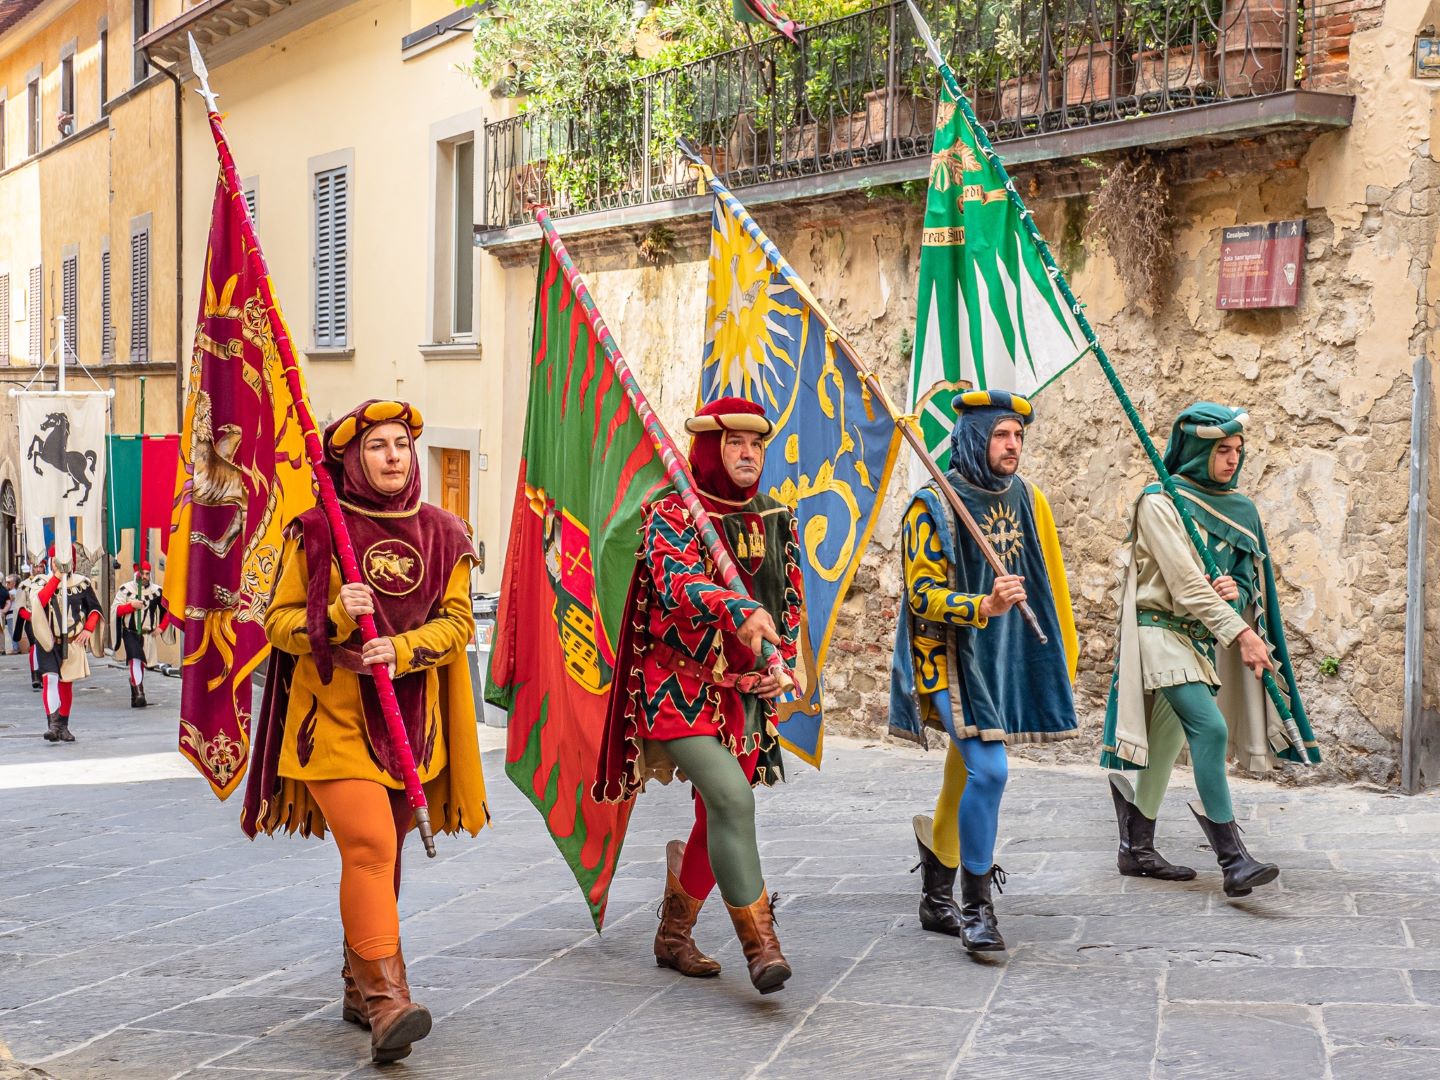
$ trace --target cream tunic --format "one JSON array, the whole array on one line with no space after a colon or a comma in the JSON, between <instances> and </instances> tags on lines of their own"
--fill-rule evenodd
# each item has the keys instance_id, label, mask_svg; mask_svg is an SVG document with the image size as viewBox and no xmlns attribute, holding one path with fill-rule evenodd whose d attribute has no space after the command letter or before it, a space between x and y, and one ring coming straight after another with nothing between
<instances>
[{"instance_id":1,"label":"cream tunic","mask_svg":"<svg viewBox=\"0 0 1440 1080\"><path fill-rule=\"evenodd\" d=\"M1218 595L1205 576L1203 564L1188 537L1173 503L1163 492L1141 496L1136 512L1134 552L1136 580L1135 607L1140 610L1159 610L1204 623L1222 647L1229 647L1247 625L1243 617ZM1139 626L1138 643L1145 691L1195 681L1218 687L1222 683L1212 664L1182 633L1143 623ZM1196 523L1203 538L1208 534Z\"/></svg>"}]
</instances>

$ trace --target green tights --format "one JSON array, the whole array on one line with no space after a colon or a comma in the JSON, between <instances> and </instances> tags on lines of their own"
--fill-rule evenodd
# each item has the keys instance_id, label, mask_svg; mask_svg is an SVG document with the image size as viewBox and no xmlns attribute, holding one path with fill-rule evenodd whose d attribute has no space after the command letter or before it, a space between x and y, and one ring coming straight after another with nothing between
<instances>
[{"instance_id":1,"label":"green tights","mask_svg":"<svg viewBox=\"0 0 1440 1080\"><path fill-rule=\"evenodd\" d=\"M1208 685L1192 682L1159 689L1155 695L1149 727L1149 765L1138 773L1135 804L1146 817L1153 819L1157 816L1169 783L1174 764L1185 742L1189 743L1194 779L1207 817L1218 823L1230 822L1234 817L1226 770L1226 757L1229 738L1228 726Z\"/></svg>"},{"instance_id":2,"label":"green tights","mask_svg":"<svg viewBox=\"0 0 1440 1080\"><path fill-rule=\"evenodd\" d=\"M731 752L714 736L695 736L664 741L662 745L695 788L703 802L708 843L709 862L722 897L731 907L747 907L759 899L764 888L756 833L754 793L744 768Z\"/></svg>"}]
</instances>

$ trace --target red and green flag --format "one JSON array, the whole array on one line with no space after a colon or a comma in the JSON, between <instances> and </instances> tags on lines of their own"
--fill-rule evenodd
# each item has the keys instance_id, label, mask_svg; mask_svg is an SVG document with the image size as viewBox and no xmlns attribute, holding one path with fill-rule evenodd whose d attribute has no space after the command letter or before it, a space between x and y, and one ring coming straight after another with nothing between
<instances>
[{"instance_id":1,"label":"red and green flag","mask_svg":"<svg viewBox=\"0 0 1440 1080\"><path fill-rule=\"evenodd\" d=\"M796 38L797 24L787 16L783 14L772 0L732 0L732 7L735 19L744 23L767 25L793 42Z\"/></svg>"},{"instance_id":2,"label":"red and green flag","mask_svg":"<svg viewBox=\"0 0 1440 1080\"><path fill-rule=\"evenodd\" d=\"M538 810L581 887L598 929L634 800L619 804L597 803L590 794L605 725L620 626L639 547L642 504L669 486L665 469L549 247L541 244L526 426L485 699L509 712L506 773Z\"/></svg>"}]
</instances>

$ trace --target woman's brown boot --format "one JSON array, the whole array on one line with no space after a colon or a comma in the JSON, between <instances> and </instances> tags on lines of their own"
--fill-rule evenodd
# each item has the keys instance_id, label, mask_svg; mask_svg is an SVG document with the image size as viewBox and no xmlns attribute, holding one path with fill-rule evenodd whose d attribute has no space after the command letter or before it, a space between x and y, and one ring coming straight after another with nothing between
<instances>
[{"instance_id":1,"label":"woman's brown boot","mask_svg":"<svg viewBox=\"0 0 1440 1080\"><path fill-rule=\"evenodd\" d=\"M432 1019L426 1007L411 1002L402 953L399 948L390 956L366 961L347 945L346 951L351 973L358 987L363 1003L364 1014L371 1029L372 1061L378 1063L400 1060L410 1054L412 1043L425 1037L431 1031Z\"/></svg>"},{"instance_id":2,"label":"woman's brown boot","mask_svg":"<svg viewBox=\"0 0 1440 1080\"><path fill-rule=\"evenodd\" d=\"M671 968L688 977L713 977L721 972L721 964L702 953L692 938L692 930L704 901L687 894L678 878L686 844L676 839L667 845L667 876L665 894L659 911L660 923L654 942L654 953L658 965Z\"/></svg>"},{"instance_id":3,"label":"woman's brown boot","mask_svg":"<svg viewBox=\"0 0 1440 1080\"><path fill-rule=\"evenodd\" d=\"M342 940L342 980L344 988L342 1003L342 1018L346 1021L356 1024L367 1030L370 1026L364 1011L364 1001L350 969L348 943Z\"/></svg>"},{"instance_id":4,"label":"woman's brown boot","mask_svg":"<svg viewBox=\"0 0 1440 1080\"><path fill-rule=\"evenodd\" d=\"M758 899L746 907L736 907L726 904L746 958L752 983L762 995L780 991L793 972L782 953L774 929L773 898L762 885L762 892Z\"/></svg>"}]
</instances>

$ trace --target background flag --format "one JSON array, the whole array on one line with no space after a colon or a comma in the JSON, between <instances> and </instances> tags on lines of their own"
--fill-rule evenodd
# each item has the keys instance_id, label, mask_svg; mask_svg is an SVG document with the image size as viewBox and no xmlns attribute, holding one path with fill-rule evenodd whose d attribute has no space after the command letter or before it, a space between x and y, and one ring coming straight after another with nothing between
<instances>
[{"instance_id":1,"label":"background flag","mask_svg":"<svg viewBox=\"0 0 1440 1080\"><path fill-rule=\"evenodd\" d=\"M771 0L732 0L733 16L743 23L767 25L792 41L796 41L797 24L781 12Z\"/></svg>"},{"instance_id":2,"label":"background flag","mask_svg":"<svg viewBox=\"0 0 1440 1080\"><path fill-rule=\"evenodd\" d=\"M581 887L597 928L603 923L607 897L633 803L600 804L590 796L612 685L615 648L640 541L641 506L669 485L662 462L584 316L548 244L541 243L527 420L486 694L487 701L509 711L506 773L538 810Z\"/></svg>"},{"instance_id":3,"label":"background flag","mask_svg":"<svg viewBox=\"0 0 1440 1080\"><path fill-rule=\"evenodd\" d=\"M837 354L832 336L839 336L811 293L738 200L713 176L705 177L717 195L713 207L705 340L700 392L701 403L732 394L762 405L777 428L769 444L760 489L797 511L805 592L805 625L801 644L807 669L807 699L782 704L780 732L784 746L817 767L822 755L821 672L839 611L869 541L901 440L893 419L862 383L852 363Z\"/></svg>"},{"instance_id":4,"label":"background flag","mask_svg":"<svg viewBox=\"0 0 1440 1080\"><path fill-rule=\"evenodd\" d=\"M163 598L170 617L184 626L180 748L223 800L235 790L247 767L251 711L251 675L270 652L262 625L277 572L283 525L314 504L312 478L271 320L281 317L262 300L261 279L245 255L241 223L246 211L242 192L229 190L222 170L214 199L199 318L188 376L188 393L173 489L174 512Z\"/></svg>"},{"instance_id":5,"label":"background flag","mask_svg":"<svg viewBox=\"0 0 1440 1080\"><path fill-rule=\"evenodd\" d=\"M918 312L911 380L910 413L918 415L927 449L942 467L948 467L950 433L956 417L949 401L963 380L978 389L1004 389L1028 396L1038 392L1080 357L1087 342L1006 192L1004 176L982 155L963 113L949 100L942 103L934 144L920 264ZM911 461L911 487L918 487L929 478L917 458Z\"/></svg>"},{"instance_id":6,"label":"background flag","mask_svg":"<svg viewBox=\"0 0 1440 1080\"><path fill-rule=\"evenodd\" d=\"M20 471L20 504L24 511L25 548L32 564L44 560L51 538L59 550L68 550L73 541L91 556L105 547L102 519L106 488L106 437L109 397L101 392L26 392L16 395L19 442L26 452Z\"/></svg>"},{"instance_id":7,"label":"background flag","mask_svg":"<svg viewBox=\"0 0 1440 1080\"><path fill-rule=\"evenodd\" d=\"M108 437L110 464L109 478L108 551L118 556L123 546L123 533L134 530L137 534L132 553L139 560L142 545L148 559L168 550L175 480L179 457L179 435L112 435ZM148 542L153 530L158 530L163 547L154 547Z\"/></svg>"}]
</instances>

